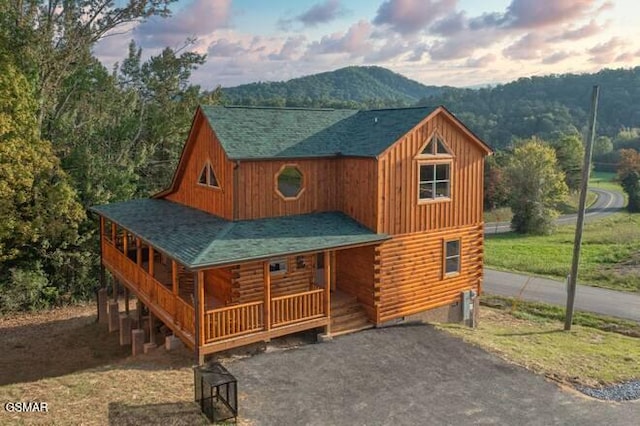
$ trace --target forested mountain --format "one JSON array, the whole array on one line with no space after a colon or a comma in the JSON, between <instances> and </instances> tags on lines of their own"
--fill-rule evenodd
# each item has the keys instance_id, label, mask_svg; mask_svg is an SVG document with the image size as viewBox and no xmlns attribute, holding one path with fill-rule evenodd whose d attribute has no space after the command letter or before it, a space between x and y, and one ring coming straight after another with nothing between
<instances>
[{"instance_id":1,"label":"forested mountain","mask_svg":"<svg viewBox=\"0 0 640 426\"><path fill-rule=\"evenodd\" d=\"M612 137L616 135L624 128L640 127L640 66L632 69L603 70L594 74L570 74L539 77L522 78L507 84L477 90L450 88L435 96L425 97L419 103L423 105L442 104L455 113L472 129L496 148L505 148L516 138L525 138L535 135L545 139L554 137L561 133L580 131L587 125L592 86L596 84L600 85L600 96L598 113L598 134Z\"/></svg>"},{"instance_id":2,"label":"forested mountain","mask_svg":"<svg viewBox=\"0 0 640 426\"><path fill-rule=\"evenodd\" d=\"M425 97L441 93L447 87L427 86L384 68L372 66L364 67L352 66L333 71L316 74L294 79L284 82L259 82L223 89L224 99L227 104L280 106L349 107L355 108L389 106L410 106Z\"/></svg>"},{"instance_id":3,"label":"forested mountain","mask_svg":"<svg viewBox=\"0 0 640 426\"><path fill-rule=\"evenodd\" d=\"M444 105L458 116L475 132L495 148L505 148L515 140L535 136L550 140L561 134L581 132L587 121L592 86L597 83L601 86L598 121L598 134L613 137L623 128L640 127L640 66L632 69L604 70L594 74L571 74L524 78L506 84L478 89L466 89L441 86L427 86L380 67L351 67L281 82L261 82L223 89L224 103L231 104L284 106L372 108L417 105Z\"/></svg>"}]
</instances>

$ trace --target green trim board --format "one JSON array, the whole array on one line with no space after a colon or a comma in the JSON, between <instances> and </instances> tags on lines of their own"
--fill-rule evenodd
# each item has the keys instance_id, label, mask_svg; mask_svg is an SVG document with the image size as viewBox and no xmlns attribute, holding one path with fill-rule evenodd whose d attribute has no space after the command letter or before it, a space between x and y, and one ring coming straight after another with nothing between
<instances>
[{"instance_id":1,"label":"green trim board","mask_svg":"<svg viewBox=\"0 0 640 426\"><path fill-rule=\"evenodd\" d=\"M365 110L256 107L224 106L199 106L230 160L331 157L339 156L376 157L401 138L437 109L437 107L423 107Z\"/></svg>"},{"instance_id":2,"label":"green trim board","mask_svg":"<svg viewBox=\"0 0 640 426\"><path fill-rule=\"evenodd\" d=\"M377 234L340 212L328 212L240 221L228 221L211 214L176 203L160 199L139 199L92 207L90 210L117 224L190 269L199 269L316 251L379 243L390 238L387 234Z\"/></svg>"}]
</instances>

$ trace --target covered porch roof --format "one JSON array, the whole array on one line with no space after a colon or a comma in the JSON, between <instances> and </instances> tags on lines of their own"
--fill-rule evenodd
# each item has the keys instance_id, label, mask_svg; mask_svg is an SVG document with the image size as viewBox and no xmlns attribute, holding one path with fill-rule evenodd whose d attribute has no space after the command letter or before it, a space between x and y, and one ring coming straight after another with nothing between
<instances>
[{"instance_id":1,"label":"covered porch roof","mask_svg":"<svg viewBox=\"0 0 640 426\"><path fill-rule=\"evenodd\" d=\"M90 210L117 224L190 269L199 269L302 253L378 243L390 238L385 234L376 234L341 212L329 212L240 221L229 221L208 213L166 200L158 199L140 199L92 207Z\"/></svg>"}]
</instances>

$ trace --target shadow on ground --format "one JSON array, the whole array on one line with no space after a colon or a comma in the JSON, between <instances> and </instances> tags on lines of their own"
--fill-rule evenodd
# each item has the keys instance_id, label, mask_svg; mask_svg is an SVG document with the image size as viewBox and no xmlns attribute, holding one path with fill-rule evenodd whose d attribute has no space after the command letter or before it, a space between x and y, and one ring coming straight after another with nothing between
<instances>
[{"instance_id":1,"label":"shadow on ground","mask_svg":"<svg viewBox=\"0 0 640 426\"><path fill-rule=\"evenodd\" d=\"M151 425L201 425L208 424L207 420L201 413L199 407L196 403L189 401L184 402L137 405L118 403L110 403L108 407L108 419L109 425L126 426Z\"/></svg>"}]
</instances>

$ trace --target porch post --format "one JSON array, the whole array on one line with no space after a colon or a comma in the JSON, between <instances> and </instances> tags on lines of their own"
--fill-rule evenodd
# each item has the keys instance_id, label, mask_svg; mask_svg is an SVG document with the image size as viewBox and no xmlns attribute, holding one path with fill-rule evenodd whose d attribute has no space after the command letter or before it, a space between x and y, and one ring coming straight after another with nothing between
<instances>
[{"instance_id":1,"label":"porch post","mask_svg":"<svg viewBox=\"0 0 640 426\"><path fill-rule=\"evenodd\" d=\"M264 292L264 307L263 311L264 315L263 324L265 330L268 331L271 329L271 314L270 310L271 306L271 285L270 278L269 261L263 261L263 270Z\"/></svg>"},{"instance_id":2,"label":"porch post","mask_svg":"<svg viewBox=\"0 0 640 426\"><path fill-rule=\"evenodd\" d=\"M176 261L172 259L172 289L174 296L178 297L178 283L177 270L177 266Z\"/></svg>"},{"instance_id":3,"label":"porch post","mask_svg":"<svg viewBox=\"0 0 640 426\"><path fill-rule=\"evenodd\" d=\"M103 261L103 240L105 236L105 221L103 216L99 216L100 247L100 264L99 287L97 295L98 310L97 321L100 323L108 323L107 310L107 297L106 282L105 269Z\"/></svg>"},{"instance_id":4,"label":"porch post","mask_svg":"<svg viewBox=\"0 0 640 426\"><path fill-rule=\"evenodd\" d=\"M148 268L148 272L151 277L154 277L154 250L152 246L150 244L149 247L149 257L148 264L149 262Z\"/></svg>"},{"instance_id":5,"label":"porch post","mask_svg":"<svg viewBox=\"0 0 640 426\"><path fill-rule=\"evenodd\" d=\"M325 334L330 335L330 310L331 306L330 302L331 280L331 266L332 262L330 261L331 257L331 253L328 249L324 253L325 265L324 263L325 295L325 313L328 321L327 322Z\"/></svg>"},{"instance_id":6,"label":"porch post","mask_svg":"<svg viewBox=\"0 0 640 426\"><path fill-rule=\"evenodd\" d=\"M126 230L127 229L123 229L123 252L126 257L128 254L128 234Z\"/></svg>"},{"instance_id":7,"label":"porch post","mask_svg":"<svg viewBox=\"0 0 640 426\"><path fill-rule=\"evenodd\" d=\"M141 240L138 236L136 239L136 262L139 268L142 264L142 253Z\"/></svg>"},{"instance_id":8,"label":"porch post","mask_svg":"<svg viewBox=\"0 0 640 426\"><path fill-rule=\"evenodd\" d=\"M202 303L199 299L199 293L201 273L199 272L193 272L194 290L193 296L194 308L194 313L195 319L194 324L195 328L194 333L195 361L198 366L204 364L204 356L201 352L201 347L203 343L203 340L201 340L201 320L200 313L201 309L200 307Z\"/></svg>"},{"instance_id":9,"label":"porch post","mask_svg":"<svg viewBox=\"0 0 640 426\"><path fill-rule=\"evenodd\" d=\"M116 225L113 221L111 224L111 240L114 247L117 247L116 238L116 237L117 232Z\"/></svg>"}]
</instances>

